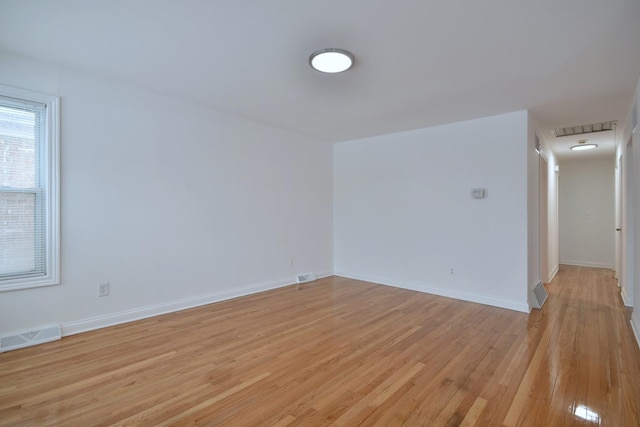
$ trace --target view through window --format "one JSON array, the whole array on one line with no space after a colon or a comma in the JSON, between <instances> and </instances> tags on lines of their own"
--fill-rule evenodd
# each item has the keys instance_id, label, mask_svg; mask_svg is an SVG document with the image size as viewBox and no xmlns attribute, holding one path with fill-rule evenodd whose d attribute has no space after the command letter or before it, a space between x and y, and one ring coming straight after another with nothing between
<instances>
[{"instance_id":1,"label":"view through window","mask_svg":"<svg viewBox=\"0 0 640 427\"><path fill-rule=\"evenodd\" d=\"M56 188L57 162L57 139L52 130L50 120L58 118L47 109L58 107L37 100L17 98L1 95L0 100L0 290L54 284L57 280L57 210Z\"/></svg>"}]
</instances>

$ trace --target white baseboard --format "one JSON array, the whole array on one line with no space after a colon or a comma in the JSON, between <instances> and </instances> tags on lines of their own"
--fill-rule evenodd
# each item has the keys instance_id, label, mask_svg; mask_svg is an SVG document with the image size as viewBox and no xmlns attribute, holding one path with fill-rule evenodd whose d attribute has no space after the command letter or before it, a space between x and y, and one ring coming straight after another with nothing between
<instances>
[{"instance_id":1,"label":"white baseboard","mask_svg":"<svg viewBox=\"0 0 640 427\"><path fill-rule=\"evenodd\" d=\"M640 348L640 316L637 316L635 312L632 316L630 321L633 332L637 343Z\"/></svg>"},{"instance_id":2,"label":"white baseboard","mask_svg":"<svg viewBox=\"0 0 640 427\"><path fill-rule=\"evenodd\" d=\"M621 297L623 301L623 304L628 307L633 307L633 302L627 295L624 288L622 287L621 286L620 291Z\"/></svg>"},{"instance_id":3,"label":"white baseboard","mask_svg":"<svg viewBox=\"0 0 640 427\"><path fill-rule=\"evenodd\" d=\"M207 294L134 309L65 323L61 324L62 336L67 336L98 329L178 311L244 296L291 285L296 284L295 277L291 277L293 279L274 282L270 282L233 290ZM316 276L322 278L332 276L333 272L325 272Z\"/></svg>"},{"instance_id":4,"label":"white baseboard","mask_svg":"<svg viewBox=\"0 0 640 427\"><path fill-rule=\"evenodd\" d=\"M516 301L504 300L456 290L446 289L418 284L405 282L401 280L389 279L385 279L372 276L362 275L341 271L337 271L333 274L337 276L374 283L436 295L476 303L528 313L531 312L528 303L521 303Z\"/></svg>"},{"instance_id":5,"label":"white baseboard","mask_svg":"<svg viewBox=\"0 0 640 427\"><path fill-rule=\"evenodd\" d=\"M576 266L599 268L614 269L613 265L602 263L593 262L585 261L565 260L562 260L561 259L560 264Z\"/></svg>"},{"instance_id":6,"label":"white baseboard","mask_svg":"<svg viewBox=\"0 0 640 427\"><path fill-rule=\"evenodd\" d=\"M551 283L552 281L555 277L559 271L559 264L555 266L546 283Z\"/></svg>"}]
</instances>

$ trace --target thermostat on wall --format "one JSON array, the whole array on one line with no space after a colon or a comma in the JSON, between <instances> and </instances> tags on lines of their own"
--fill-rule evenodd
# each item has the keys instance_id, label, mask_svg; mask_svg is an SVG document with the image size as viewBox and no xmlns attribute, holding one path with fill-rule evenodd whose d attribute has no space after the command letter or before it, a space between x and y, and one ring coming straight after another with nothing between
<instances>
[{"instance_id":1,"label":"thermostat on wall","mask_svg":"<svg viewBox=\"0 0 640 427\"><path fill-rule=\"evenodd\" d=\"M485 188L474 188L471 190L471 194L472 198L477 199L482 199L487 197L487 189Z\"/></svg>"}]
</instances>

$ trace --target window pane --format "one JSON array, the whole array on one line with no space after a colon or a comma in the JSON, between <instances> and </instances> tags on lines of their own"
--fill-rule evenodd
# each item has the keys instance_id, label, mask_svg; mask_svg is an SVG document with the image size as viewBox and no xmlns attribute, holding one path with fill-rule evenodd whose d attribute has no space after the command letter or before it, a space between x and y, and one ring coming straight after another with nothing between
<instances>
[{"instance_id":1,"label":"window pane","mask_svg":"<svg viewBox=\"0 0 640 427\"><path fill-rule=\"evenodd\" d=\"M7 98L0 98L0 280L10 280L31 277L46 276L46 216L44 199L45 189L41 188L40 165L41 152L44 142L44 113L45 105Z\"/></svg>"},{"instance_id":2,"label":"window pane","mask_svg":"<svg viewBox=\"0 0 640 427\"><path fill-rule=\"evenodd\" d=\"M19 188L35 188L37 184L37 166L36 139L38 132L35 112L13 108L0 106L0 187Z\"/></svg>"},{"instance_id":3,"label":"window pane","mask_svg":"<svg viewBox=\"0 0 640 427\"><path fill-rule=\"evenodd\" d=\"M0 275L33 275L44 274L43 264L44 260L44 247L38 235L39 226L37 219L37 193L7 192L0 192Z\"/></svg>"}]
</instances>

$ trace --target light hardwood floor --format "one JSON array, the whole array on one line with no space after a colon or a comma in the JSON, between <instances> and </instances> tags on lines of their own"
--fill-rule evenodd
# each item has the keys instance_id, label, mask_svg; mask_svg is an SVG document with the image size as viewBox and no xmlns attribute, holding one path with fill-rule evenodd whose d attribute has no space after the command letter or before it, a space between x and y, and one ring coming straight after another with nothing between
<instances>
[{"instance_id":1,"label":"light hardwood floor","mask_svg":"<svg viewBox=\"0 0 640 427\"><path fill-rule=\"evenodd\" d=\"M0 354L0 425L49 425L72 426L109 425L190 425L277 426L300 425L516 426L610 425L619 427L640 426L640 352L630 330L629 313L623 306L610 270L564 266L548 289L550 296L545 308L526 314L342 278L328 278L302 286L299 291L293 286L207 306L65 338L60 341Z\"/></svg>"}]
</instances>

